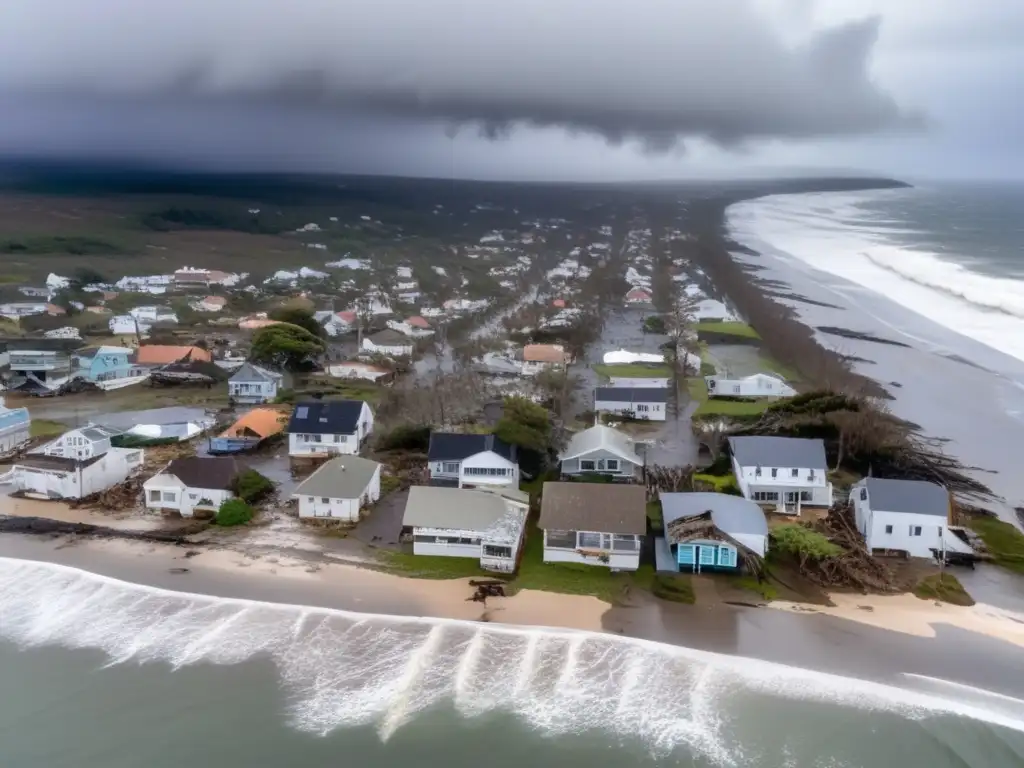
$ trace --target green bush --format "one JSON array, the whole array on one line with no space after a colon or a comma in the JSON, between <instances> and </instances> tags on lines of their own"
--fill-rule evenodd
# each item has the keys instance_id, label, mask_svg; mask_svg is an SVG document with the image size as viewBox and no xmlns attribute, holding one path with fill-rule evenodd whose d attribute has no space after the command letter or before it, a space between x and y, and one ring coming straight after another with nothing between
<instances>
[{"instance_id":1,"label":"green bush","mask_svg":"<svg viewBox=\"0 0 1024 768\"><path fill-rule=\"evenodd\" d=\"M700 374L702 377L709 376L713 376L717 374L717 369L715 365L709 362L702 361L700 367Z\"/></svg>"},{"instance_id":2,"label":"green bush","mask_svg":"<svg viewBox=\"0 0 1024 768\"><path fill-rule=\"evenodd\" d=\"M252 519L254 512L251 506L244 501L236 498L227 500L222 503L215 517L214 521L216 525L227 527L240 525L246 523Z\"/></svg>"},{"instance_id":3,"label":"green bush","mask_svg":"<svg viewBox=\"0 0 1024 768\"><path fill-rule=\"evenodd\" d=\"M279 389L278 393L274 401L277 404L290 404L295 402L296 398L296 394L294 390L286 388L282 389Z\"/></svg>"},{"instance_id":4,"label":"green bush","mask_svg":"<svg viewBox=\"0 0 1024 768\"><path fill-rule=\"evenodd\" d=\"M645 318L643 326L643 330L647 333L658 334L663 334L667 333L665 322L663 318L657 315L653 315Z\"/></svg>"},{"instance_id":5,"label":"green bush","mask_svg":"<svg viewBox=\"0 0 1024 768\"><path fill-rule=\"evenodd\" d=\"M429 446L431 427L424 425L403 425L395 428L390 431L379 436L377 440L377 449L383 451L400 450L414 452L426 452Z\"/></svg>"},{"instance_id":6,"label":"green bush","mask_svg":"<svg viewBox=\"0 0 1024 768\"><path fill-rule=\"evenodd\" d=\"M274 490L274 483L255 470L248 469L237 476L233 484L233 491L240 499L247 503L254 503Z\"/></svg>"},{"instance_id":7,"label":"green bush","mask_svg":"<svg viewBox=\"0 0 1024 768\"><path fill-rule=\"evenodd\" d=\"M822 559L830 557L835 557L843 553L843 549L830 541L826 536L799 523L779 525L770 531L770 536L773 550L781 553L788 554L804 559Z\"/></svg>"}]
</instances>

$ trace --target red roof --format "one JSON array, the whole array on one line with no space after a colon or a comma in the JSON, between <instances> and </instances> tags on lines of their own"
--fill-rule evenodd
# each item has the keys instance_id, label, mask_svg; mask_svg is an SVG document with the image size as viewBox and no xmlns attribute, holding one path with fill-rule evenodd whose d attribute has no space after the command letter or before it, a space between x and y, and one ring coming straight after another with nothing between
<instances>
[{"instance_id":1,"label":"red roof","mask_svg":"<svg viewBox=\"0 0 1024 768\"><path fill-rule=\"evenodd\" d=\"M429 329L430 326L427 320L420 316L413 316L406 319L406 324L413 327L424 329Z\"/></svg>"},{"instance_id":2,"label":"red roof","mask_svg":"<svg viewBox=\"0 0 1024 768\"><path fill-rule=\"evenodd\" d=\"M644 290L638 289L633 289L627 293L626 298L633 299L646 299L650 298L650 294Z\"/></svg>"},{"instance_id":3,"label":"red roof","mask_svg":"<svg viewBox=\"0 0 1024 768\"><path fill-rule=\"evenodd\" d=\"M566 308L566 301L561 298L557 298L552 301L552 306L559 308Z\"/></svg>"},{"instance_id":4,"label":"red roof","mask_svg":"<svg viewBox=\"0 0 1024 768\"><path fill-rule=\"evenodd\" d=\"M47 314L52 315L64 315L68 312L62 307L57 305L51 304L47 304L46 309Z\"/></svg>"},{"instance_id":5,"label":"red roof","mask_svg":"<svg viewBox=\"0 0 1024 768\"><path fill-rule=\"evenodd\" d=\"M350 324L355 322L357 318L356 312L352 311L340 311L335 314L339 319L345 322Z\"/></svg>"}]
</instances>

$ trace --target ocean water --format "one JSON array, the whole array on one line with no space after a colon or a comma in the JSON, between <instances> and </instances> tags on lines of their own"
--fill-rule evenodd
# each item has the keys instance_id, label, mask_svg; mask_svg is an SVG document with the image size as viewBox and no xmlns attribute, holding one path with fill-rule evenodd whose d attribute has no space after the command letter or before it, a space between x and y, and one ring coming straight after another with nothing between
<instances>
[{"instance_id":1,"label":"ocean water","mask_svg":"<svg viewBox=\"0 0 1024 768\"><path fill-rule=\"evenodd\" d=\"M886 685L609 635L363 614L201 596L142 587L58 565L0 557L0 766L57 768L319 766L561 766L863 766L1024 766L1024 705L1022 701L932 679L904 676Z\"/></svg>"},{"instance_id":2,"label":"ocean water","mask_svg":"<svg viewBox=\"0 0 1024 768\"><path fill-rule=\"evenodd\" d=\"M728 225L733 239L759 251L765 246L870 289L947 328L1020 360L1024 360L1024 185L948 184L863 192L778 195L737 203L728 209Z\"/></svg>"}]
</instances>

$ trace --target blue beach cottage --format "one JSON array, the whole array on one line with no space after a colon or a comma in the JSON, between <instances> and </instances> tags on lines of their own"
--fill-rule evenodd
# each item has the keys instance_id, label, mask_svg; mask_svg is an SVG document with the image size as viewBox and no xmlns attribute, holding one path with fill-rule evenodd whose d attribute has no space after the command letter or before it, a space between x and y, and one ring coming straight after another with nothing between
<instances>
[{"instance_id":1,"label":"blue beach cottage","mask_svg":"<svg viewBox=\"0 0 1024 768\"><path fill-rule=\"evenodd\" d=\"M669 570L673 564L676 570L695 572L706 570L737 571L751 558L763 558L767 550L768 528L764 513L757 504L742 497L718 493L664 493L660 495L665 529L665 540L661 547L663 553L666 547L671 554L670 565L664 566L665 557L659 557L659 570Z\"/></svg>"},{"instance_id":2,"label":"blue beach cottage","mask_svg":"<svg viewBox=\"0 0 1024 768\"><path fill-rule=\"evenodd\" d=\"M126 347L105 345L97 348L84 349L76 353L80 370L84 371L86 378L102 389L109 390L140 383L148 379L148 370L136 362L137 350Z\"/></svg>"},{"instance_id":3,"label":"blue beach cottage","mask_svg":"<svg viewBox=\"0 0 1024 768\"><path fill-rule=\"evenodd\" d=\"M13 454L30 440L31 420L28 410L24 407L11 409L7 408L4 398L0 395L0 458Z\"/></svg>"}]
</instances>

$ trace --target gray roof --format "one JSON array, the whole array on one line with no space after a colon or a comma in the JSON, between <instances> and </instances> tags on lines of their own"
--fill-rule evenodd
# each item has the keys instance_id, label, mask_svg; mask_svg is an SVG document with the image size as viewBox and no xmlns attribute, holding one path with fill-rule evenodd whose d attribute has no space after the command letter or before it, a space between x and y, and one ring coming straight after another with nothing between
<instances>
[{"instance_id":1,"label":"gray roof","mask_svg":"<svg viewBox=\"0 0 1024 768\"><path fill-rule=\"evenodd\" d=\"M646 533L646 492L644 487L639 485L572 482L545 482L543 488L539 527L545 530L569 530L621 534L637 534L642 535Z\"/></svg>"},{"instance_id":2,"label":"gray roof","mask_svg":"<svg viewBox=\"0 0 1024 768\"><path fill-rule=\"evenodd\" d=\"M413 340L397 331L390 329L385 329L369 336L368 340L378 345L387 346L413 346Z\"/></svg>"},{"instance_id":3,"label":"gray roof","mask_svg":"<svg viewBox=\"0 0 1024 768\"><path fill-rule=\"evenodd\" d=\"M662 387L599 387L595 389L594 401L633 403L666 403L668 399L669 389Z\"/></svg>"},{"instance_id":4,"label":"gray roof","mask_svg":"<svg viewBox=\"0 0 1024 768\"><path fill-rule=\"evenodd\" d=\"M813 439L761 436L740 436L729 438L730 449L739 464L745 467L757 466L816 469L827 471L824 443L821 439Z\"/></svg>"},{"instance_id":5,"label":"gray roof","mask_svg":"<svg viewBox=\"0 0 1024 768\"><path fill-rule=\"evenodd\" d=\"M560 456L560 461L571 460L588 454L598 450L604 450L618 456L622 459L637 465L642 464L642 459L636 454L634 440L624 433L603 425L597 425L573 435L566 449Z\"/></svg>"},{"instance_id":6,"label":"gray roof","mask_svg":"<svg viewBox=\"0 0 1024 768\"><path fill-rule=\"evenodd\" d=\"M764 512L757 504L742 497L728 494L707 492L660 493L664 525L679 519L697 516L709 511L716 528L729 535L741 534L768 535L768 528Z\"/></svg>"},{"instance_id":7,"label":"gray roof","mask_svg":"<svg viewBox=\"0 0 1024 768\"><path fill-rule=\"evenodd\" d=\"M949 492L942 486L928 481L888 479L869 477L863 481L868 490L871 510L932 515L948 519L950 507Z\"/></svg>"},{"instance_id":8,"label":"gray roof","mask_svg":"<svg viewBox=\"0 0 1024 768\"><path fill-rule=\"evenodd\" d=\"M429 486L414 486L410 488L403 518L403 526L457 529L462 530L487 531L496 527L507 514L504 497L528 506L529 495L512 489L495 492L484 490Z\"/></svg>"},{"instance_id":9,"label":"gray roof","mask_svg":"<svg viewBox=\"0 0 1024 768\"><path fill-rule=\"evenodd\" d=\"M371 481L380 464L358 456L347 455L332 459L320 467L293 491L293 496L307 496L344 499L355 499L360 497Z\"/></svg>"},{"instance_id":10,"label":"gray roof","mask_svg":"<svg viewBox=\"0 0 1024 768\"><path fill-rule=\"evenodd\" d=\"M203 408L176 406L163 408L134 411L127 411L109 414L98 414L92 417L94 423L116 429L129 429L137 425L161 425L179 424L200 422L208 418Z\"/></svg>"},{"instance_id":11,"label":"gray roof","mask_svg":"<svg viewBox=\"0 0 1024 768\"><path fill-rule=\"evenodd\" d=\"M231 377L230 381L247 382L259 382L279 380L283 378L281 374L269 371L247 362L240 366Z\"/></svg>"}]
</instances>

